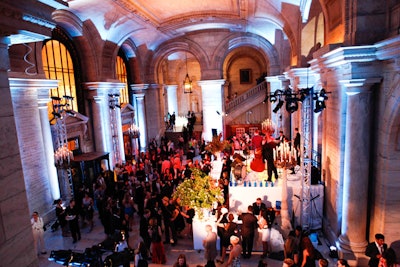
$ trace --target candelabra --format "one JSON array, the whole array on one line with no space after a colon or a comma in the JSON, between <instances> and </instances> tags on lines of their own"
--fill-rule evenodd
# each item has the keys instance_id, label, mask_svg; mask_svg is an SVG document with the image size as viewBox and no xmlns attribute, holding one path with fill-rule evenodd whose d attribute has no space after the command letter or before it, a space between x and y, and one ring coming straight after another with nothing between
<instances>
[{"instance_id":1,"label":"candelabra","mask_svg":"<svg viewBox=\"0 0 400 267\"><path fill-rule=\"evenodd\" d=\"M133 138L139 138L140 131L138 127L134 124L131 124L131 125L128 131L130 136Z\"/></svg>"},{"instance_id":2,"label":"candelabra","mask_svg":"<svg viewBox=\"0 0 400 267\"><path fill-rule=\"evenodd\" d=\"M261 124L262 132L265 134L271 134L275 131L275 127L271 119L267 118L269 119L264 120Z\"/></svg>"},{"instance_id":3,"label":"candelabra","mask_svg":"<svg viewBox=\"0 0 400 267\"><path fill-rule=\"evenodd\" d=\"M283 169L289 169L293 168L296 164L297 160L297 154L295 149L291 149L291 148L288 142L283 142L278 147L273 149L273 155L275 166L276 166Z\"/></svg>"}]
</instances>

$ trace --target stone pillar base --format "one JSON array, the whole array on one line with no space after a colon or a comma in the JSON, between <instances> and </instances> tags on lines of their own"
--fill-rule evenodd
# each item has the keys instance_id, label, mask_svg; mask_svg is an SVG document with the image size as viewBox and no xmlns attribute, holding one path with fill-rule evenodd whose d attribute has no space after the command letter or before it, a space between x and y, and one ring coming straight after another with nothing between
<instances>
[{"instance_id":1,"label":"stone pillar base","mask_svg":"<svg viewBox=\"0 0 400 267\"><path fill-rule=\"evenodd\" d=\"M369 244L365 241L359 242L350 242L346 236L340 235L336 244L336 245L338 249L338 254L339 258L341 258L345 259L349 262L350 266L357 266L361 267L364 266L368 266L368 258L367 260L365 256L365 252L366 246Z\"/></svg>"}]
</instances>

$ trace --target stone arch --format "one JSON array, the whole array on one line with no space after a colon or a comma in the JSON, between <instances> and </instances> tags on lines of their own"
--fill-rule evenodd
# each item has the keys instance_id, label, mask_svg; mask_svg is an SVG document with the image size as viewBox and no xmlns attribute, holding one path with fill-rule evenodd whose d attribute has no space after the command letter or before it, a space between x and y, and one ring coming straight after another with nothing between
<instances>
[{"instance_id":1,"label":"stone arch","mask_svg":"<svg viewBox=\"0 0 400 267\"><path fill-rule=\"evenodd\" d=\"M249 47L259 52L259 56L264 58L265 62L269 62L266 69L269 75L277 75L281 73L281 68L279 62L279 58L278 53L271 43L264 39L258 36L250 34L242 35L234 34L236 35L226 39L228 40L226 44L221 44L217 49L214 57L218 58L225 59L217 63L221 64L219 69L224 69L224 73L225 75L225 70L223 65L226 65L226 61L228 56L233 51L241 47Z\"/></svg>"},{"instance_id":2,"label":"stone arch","mask_svg":"<svg viewBox=\"0 0 400 267\"><path fill-rule=\"evenodd\" d=\"M244 46L240 46L230 51L230 53L225 57L223 69L224 69L223 74L224 72L224 78L226 81L229 77L226 76L230 67L232 62L237 58L246 55L251 55L251 56L257 63L261 70L267 70L268 68L268 58L266 59L264 55L259 51L255 49L252 47Z\"/></svg>"},{"instance_id":3,"label":"stone arch","mask_svg":"<svg viewBox=\"0 0 400 267\"><path fill-rule=\"evenodd\" d=\"M143 70L141 57L137 50L137 48L133 41L130 39L126 39L120 46L120 48L124 53L128 59L128 63L131 69L131 73L133 81L133 83L141 83L144 79L144 75L142 70Z\"/></svg>"},{"instance_id":4,"label":"stone arch","mask_svg":"<svg viewBox=\"0 0 400 267\"><path fill-rule=\"evenodd\" d=\"M112 79L116 79L115 68L115 59L118 53L119 48L116 43L109 41L104 41L101 36L96 27L90 19L83 22L76 16L68 11L62 10L58 10L53 13L53 18L64 31L70 36L77 48L82 68L82 74L83 82L88 81L103 81Z\"/></svg>"},{"instance_id":5,"label":"stone arch","mask_svg":"<svg viewBox=\"0 0 400 267\"><path fill-rule=\"evenodd\" d=\"M78 37L83 35L83 23L78 16L71 12L66 10L55 10L52 14L52 19L57 22L57 26L58 25L66 31L71 37L72 38Z\"/></svg>"},{"instance_id":6,"label":"stone arch","mask_svg":"<svg viewBox=\"0 0 400 267\"><path fill-rule=\"evenodd\" d=\"M149 65L147 70L149 74L149 77L153 77L154 81L156 82L160 79L157 76L157 71L162 61L166 56L175 52L187 52L193 55L198 61L200 65L200 69L202 70L207 68L209 60L207 54L199 45L192 41L188 39L182 40L183 39L173 40L174 41L167 42L158 47L154 54L150 65Z\"/></svg>"}]
</instances>

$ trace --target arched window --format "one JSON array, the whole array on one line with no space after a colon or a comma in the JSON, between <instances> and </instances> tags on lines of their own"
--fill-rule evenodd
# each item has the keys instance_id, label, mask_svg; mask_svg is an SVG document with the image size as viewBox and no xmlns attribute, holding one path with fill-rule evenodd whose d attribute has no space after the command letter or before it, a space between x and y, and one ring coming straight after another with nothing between
<instances>
[{"instance_id":1,"label":"arched window","mask_svg":"<svg viewBox=\"0 0 400 267\"><path fill-rule=\"evenodd\" d=\"M116 59L116 73L117 79L121 82L125 84L124 88L121 89L120 94L120 103L129 103L129 96L128 81L127 70L125 62L123 58L119 55L118 55Z\"/></svg>"},{"instance_id":2,"label":"arched window","mask_svg":"<svg viewBox=\"0 0 400 267\"><path fill-rule=\"evenodd\" d=\"M76 86L74 72L74 68L70 53L64 44L56 40L48 40L44 45L42 49L42 54L43 66L46 78L51 79L55 79L59 80L58 87L50 91L50 96L54 96L62 98L64 96L71 96L74 98L70 103L70 108L78 113L78 109L76 93ZM51 103L49 103L49 110L52 110Z\"/></svg>"}]
</instances>

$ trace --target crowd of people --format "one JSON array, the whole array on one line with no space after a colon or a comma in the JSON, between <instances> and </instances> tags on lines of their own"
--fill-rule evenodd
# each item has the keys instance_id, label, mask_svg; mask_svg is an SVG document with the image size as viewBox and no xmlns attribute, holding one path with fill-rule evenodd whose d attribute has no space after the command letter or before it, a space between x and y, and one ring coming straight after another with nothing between
<instances>
[{"instance_id":1,"label":"crowd of people","mask_svg":"<svg viewBox=\"0 0 400 267\"><path fill-rule=\"evenodd\" d=\"M206 150L206 144L193 138L186 142L187 146L176 146L166 138L162 138L160 145L153 139L150 143L146 152L142 152L135 160L116 165L113 171L105 171L93 182L92 186L83 186L75 195L75 199L71 200L66 209L62 208L62 200L56 200L57 225L61 226L63 236L71 235L74 243L78 242L81 238L80 226L84 221L90 232L93 227L93 214L96 209L106 236L111 236L117 232L124 232L127 239L132 229L135 214L140 217L139 232L142 241L136 249L138 255L134 262L145 259L157 264L165 264L167 260L164 245L176 246L181 238L192 238L192 221L195 215L194 210L186 206L182 206L179 199L173 196L175 188L184 180L190 178L192 168L197 168L208 174L211 170L212 153ZM268 136L262 136L257 132L252 138L248 135L236 136L230 139L232 149L224 152L221 176L218 183L224 194L224 200L217 208L217 233L213 232L211 227L207 226L204 230L208 236L203 240L206 266L215 266L215 262L229 266L240 266L240 257L244 260L252 257L255 232L259 231L262 236L263 251L260 261L260 266L266 263L262 260L270 256L273 243L276 238L271 238L275 230L273 226L275 211L262 203L260 198L238 217L242 223L240 227L234 220L234 216L229 210L229 183L231 179L232 157L237 149L263 149L268 140L278 145L280 141ZM324 259L320 259L308 235L302 231L301 227L297 227L281 243L283 266L314 267L317 259L320 266L327 266ZM181 254L173 266L187 266L185 255ZM195 148L201 157L196 160L194 156L186 157L190 148ZM216 237L220 237L219 259L217 259ZM387 266L380 263L379 267L392 267L391 262L385 255L381 257L387 260ZM340 264L346 266L345 260L339 260ZM366 254L374 259L373 252ZM227 257L227 250L231 251ZM369 265L375 267L379 265Z\"/></svg>"}]
</instances>

